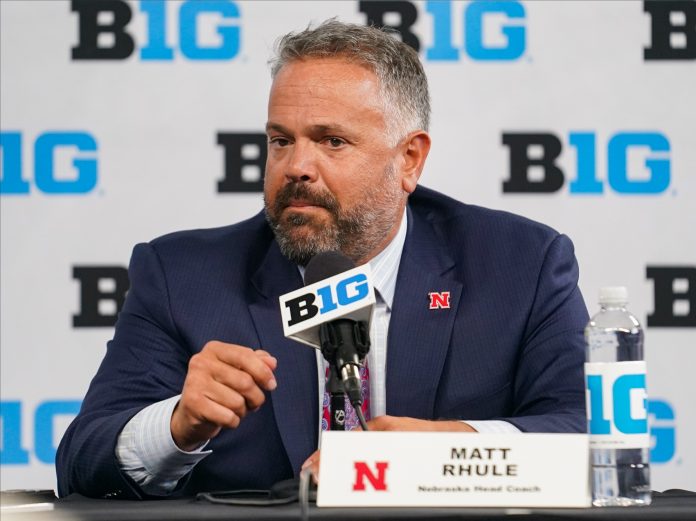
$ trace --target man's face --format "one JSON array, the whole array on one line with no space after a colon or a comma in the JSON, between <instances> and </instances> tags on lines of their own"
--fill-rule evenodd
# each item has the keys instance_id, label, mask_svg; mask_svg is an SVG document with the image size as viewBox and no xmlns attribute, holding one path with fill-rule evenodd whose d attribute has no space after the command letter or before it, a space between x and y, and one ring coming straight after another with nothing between
<instances>
[{"instance_id":1,"label":"man's face","mask_svg":"<svg viewBox=\"0 0 696 521\"><path fill-rule=\"evenodd\" d=\"M270 94L267 125L268 145L264 192L266 214L283 253L293 261L303 265L316 253L338 249L358 263L364 263L382 250L395 235L399 225L407 195L402 186L398 148L389 146L386 122L376 76L368 69L337 58L296 61L284 66L275 77Z\"/></svg>"}]
</instances>

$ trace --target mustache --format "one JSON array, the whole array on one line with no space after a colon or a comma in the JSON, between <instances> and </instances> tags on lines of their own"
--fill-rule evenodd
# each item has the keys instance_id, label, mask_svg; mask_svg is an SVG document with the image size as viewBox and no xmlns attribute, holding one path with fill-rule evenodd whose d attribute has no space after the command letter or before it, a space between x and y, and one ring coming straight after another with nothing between
<instances>
[{"instance_id":1,"label":"mustache","mask_svg":"<svg viewBox=\"0 0 696 521\"><path fill-rule=\"evenodd\" d=\"M301 200L315 206L323 207L332 213L336 213L339 209L339 204L335 197L327 190L318 190L310 189L309 186L303 183L292 183L286 185L277 193L274 208L276 215L289 206L292 200Z\"/></svg>"}]
</instances>

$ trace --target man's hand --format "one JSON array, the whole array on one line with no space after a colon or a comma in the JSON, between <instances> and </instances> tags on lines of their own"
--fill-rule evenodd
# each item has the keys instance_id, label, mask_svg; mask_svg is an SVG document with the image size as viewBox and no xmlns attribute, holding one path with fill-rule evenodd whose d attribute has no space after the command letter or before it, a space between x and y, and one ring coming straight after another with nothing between
<instances>
[{"instance_id":1,"label":"man's hand","mask_svg":"<svg viewBox=\"0 0 696 521\"><path fill-rule=\"evenodd\" d=\"M273 372L277 365L277 360L265 351L252 349L242 346L215 341L206 344L202 350L191 358L181 397L172 415L170 427L173 439L179 448L186 451L191 451L218 434L223 427L236 428L247 414L258 409L265 401L264 390L271 391L278 387Z\"/></svg>"},{"instance_id":2,"label":"man's hand","mask_svg":"<svg viewBox=\"0 0 696 521\"><path fill-rule=\"evenodd\" d=\"M397 417L385 415L375 418L367 422L369 431L399 431L438 432L477 432L474 428L463 421L425 420L407 417ZM318 485L319 475L320 450L316 450L303 464L302 469L309 467L314 481Z\"/></svg>"}]
</instances>

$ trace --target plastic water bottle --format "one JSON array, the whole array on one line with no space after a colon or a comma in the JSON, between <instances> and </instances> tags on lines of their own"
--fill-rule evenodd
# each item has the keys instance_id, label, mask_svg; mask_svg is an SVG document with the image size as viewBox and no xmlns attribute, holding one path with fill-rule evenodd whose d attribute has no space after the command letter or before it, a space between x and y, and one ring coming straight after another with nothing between
<instances>
[{"instance_id":1,"label":"plastic water bottle","mask_svg":"<svg viewBox=\"0 0 696 521\"><path fill-rule=\"evenodd\" d=\"M646 372L643 345L643 332L638 321L627 309L628 296L626 287L605 287L600 290L599 302L601 309L590 321L585 330L587 347L585 368L587 392L588 430L590 437L590 449L593 504L597 506L615 506L648 505L651 501L649 465L649 439L645 377Z\"/></svg>"}]
</instances>

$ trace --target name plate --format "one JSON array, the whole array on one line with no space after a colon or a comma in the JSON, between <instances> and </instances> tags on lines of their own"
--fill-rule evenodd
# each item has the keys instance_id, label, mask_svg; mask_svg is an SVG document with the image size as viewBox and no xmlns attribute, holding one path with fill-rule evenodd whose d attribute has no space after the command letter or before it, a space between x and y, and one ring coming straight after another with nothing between
<instances>
[{"instance_id":1,"label":"name plate","mask_svg":"<svg viewBox=\"0 0 696 521\"><path fill-rule=\"evenodd\" d=\"M418 507L590 507L589 466L588 436L583 434L491 434L400 432L324 432L322 438L320 472L317 500L318 507L413 506Z\"/></svg>"}]
</instances>

